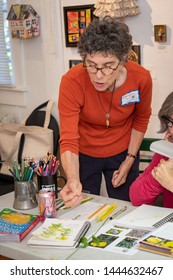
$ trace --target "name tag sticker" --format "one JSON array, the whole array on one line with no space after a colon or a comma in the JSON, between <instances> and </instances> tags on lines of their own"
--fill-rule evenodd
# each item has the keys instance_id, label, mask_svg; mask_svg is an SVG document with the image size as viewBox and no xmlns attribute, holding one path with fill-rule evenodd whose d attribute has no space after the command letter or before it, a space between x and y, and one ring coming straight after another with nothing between
<instances>
[{"instance_id":1,"label":"name tag sticker","mask_svg":"<svg viewBox=\"0 0 173 280\"><path fill-rule=\"evenodd\" d=\"M121 106L124 106L129 104L136 103L140 102L140 95L138 90L135 90L131 91L126 94L122 96L121 101Z\"/></svg>"}]
</instances>

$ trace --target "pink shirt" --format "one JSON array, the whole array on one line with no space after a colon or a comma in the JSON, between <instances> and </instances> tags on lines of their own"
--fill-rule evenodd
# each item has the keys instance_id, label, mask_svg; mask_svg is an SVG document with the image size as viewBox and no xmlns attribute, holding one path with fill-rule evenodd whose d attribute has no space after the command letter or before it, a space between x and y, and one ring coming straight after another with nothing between
<instances>
[{"instance_id":1,"label":"pink shirt","mask_svg":"<svg viewBox=\"0 0 173 280\"><path fill-rule=\"evenodd\" d=\"M134 206L138 206L144 204L146 204L153 205L156 199L159 194L163 194L163 206L169 208L173 208L173 193L169 191L166 189L155 180L152 175L151 172L155 166L157 166L161 159L168 159L162 155L156 154L153 157L152 161L150 164L140 176L134 181L130 187L130 199L132 203Z\"/></svg>"}]
</instances>

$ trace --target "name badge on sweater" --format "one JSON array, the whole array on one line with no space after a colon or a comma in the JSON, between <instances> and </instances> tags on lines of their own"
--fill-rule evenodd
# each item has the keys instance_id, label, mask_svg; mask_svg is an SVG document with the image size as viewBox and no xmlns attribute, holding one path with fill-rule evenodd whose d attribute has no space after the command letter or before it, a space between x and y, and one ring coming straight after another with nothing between
<instances>
[{"instance_id":1,"label":"name badge on sweater","mask_svg":"<svg viewBox=\"0 0 173 280\"><path fill-rule=\"evenodd\" d=\"M126 94L122 96L121 101L121 106L124 106L129 104L136 103L140 102L140 95L138 90L135 90L131 91Z\"/></svg>"}]
</instances>

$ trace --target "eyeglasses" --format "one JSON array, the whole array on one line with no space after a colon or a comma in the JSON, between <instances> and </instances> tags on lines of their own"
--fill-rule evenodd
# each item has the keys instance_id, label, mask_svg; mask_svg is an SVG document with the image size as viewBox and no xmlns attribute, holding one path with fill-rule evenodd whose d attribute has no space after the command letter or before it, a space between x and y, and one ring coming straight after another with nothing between
<instances>
[{"instance_id":1,"label":"eyeglasses","mask_svg":"<svg viewBox=\"0 0 173 280\"><path fill-rule=\"evenodd\" d=\"M85 64L83 64L83 67L88 69L87 70L87 71L92 74L95 74L100 70L103 75L109 75L113 74L114 71L116 71L120 63L121 62L119 62L116 68L111 68L110 66L106 66L101 68L99 68L93 65L88 65L88 66Z\"/></svg>"},{"instance_id":2,"label":"eyeglasses","mask_svg":"<svg viewBox=\"0 0 173 280\"><path fill-rule=\"evenodd\" d=\"M161 116L161 118L163 121L167 126L168 127L173 127L173 120L170 119L166 116Z\"/></svg>"}]
</instances>

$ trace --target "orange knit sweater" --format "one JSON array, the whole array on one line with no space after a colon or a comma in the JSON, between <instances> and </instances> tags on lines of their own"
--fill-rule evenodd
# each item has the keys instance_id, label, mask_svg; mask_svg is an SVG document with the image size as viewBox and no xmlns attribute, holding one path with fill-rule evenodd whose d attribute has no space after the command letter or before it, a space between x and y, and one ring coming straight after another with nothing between
<instances>
[{"instance_id":1,"label":"orange knit sweater","mask_svg":"<svg viewBox=\"0 0 173 280\"><path fill-rule=\"evenodd\" d=\"M61 154L68 150L77 154L80 152L87 155L99 158L113 156L127 149L128 147L132 128L144 133L145 133L151 112L152 81L149 71L136 63L129 61L125 66L127 70L127 78L124 84L119 88L114 90L112 104L110 112L110 126L106 128L106 114L103 108L107 111L109 108L111 96L111 92L100 92L100 97L103 107L100 104L97 92L90 81L87 71L83 68L82 63L73 67L63 76L61 81L58 105L60 120L60 150ZM124 95L136 90L139 91L140 102L136 103L130 102L122 106L122 99Z\"/></svg>"}]
</instances>

